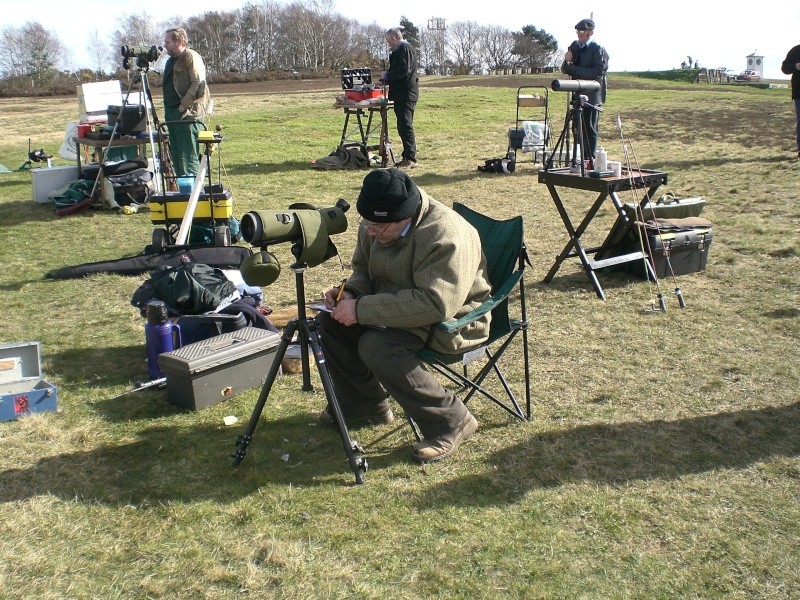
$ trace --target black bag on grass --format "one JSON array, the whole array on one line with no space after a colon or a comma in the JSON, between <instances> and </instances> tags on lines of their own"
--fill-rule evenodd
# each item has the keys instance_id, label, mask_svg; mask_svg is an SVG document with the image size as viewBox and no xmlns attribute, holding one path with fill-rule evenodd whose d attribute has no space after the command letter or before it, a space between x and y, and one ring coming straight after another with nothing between
<instances>
[{"instance_id":1,"label":"black bag on grass","mask_svg":"<svg viewBox=\"0 0 800 600\"><path fill-rule=\"evenodd\" d=\"M236 287L225 275L222 270L199 263L184 263L178 266L161 268L151 273L151 281L157 295L161 299L178 314L199 314L216 310L225 299L229 297L236 291Z\"/></svg>"}]
</instances>

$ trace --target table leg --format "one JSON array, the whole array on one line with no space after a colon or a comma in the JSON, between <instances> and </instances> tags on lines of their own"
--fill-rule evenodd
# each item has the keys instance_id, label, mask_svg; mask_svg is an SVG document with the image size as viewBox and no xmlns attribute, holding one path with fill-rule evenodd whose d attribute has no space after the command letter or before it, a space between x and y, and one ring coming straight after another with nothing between
<instances>
[{"instance_id":1,"label":"table leg","mask_svg":"<svg viewBox=\"0 0 800 600\"><path fill-rule=\"evenodd\" d=\"M577 228L573 226L568 213L554 185L548 182L547 186L553 200L570 238L568 242L543 280L544 283L550 283L563 262L568 258L575 256L579 257L598 297L605 299L604 293L590 261L580 242L581 237L608 195L608 191L600 193L590 209L586 214Z\"/></svg>"},{"instance_id":2,"label":"table leg","mask_svg":"<svg viewBox=\"0 0 800 600\"><path fill-rule=\"evenodd\" d=\"M81 144L75 139L76 147L77 169L79 178L83 177L82 176L82 171L81 150Z\"/></svg>"},{"instance_id":3,"label":"table leg","mask_svg":"<svg viewBox=\"0 0 800 600\"><path fill-rule=\"evenodd\" d=\"M349 118L351 113L346 108L344 111L345 116L343 129L339 146L343 146L347 138L348 127L349 123Z\"/></svg>"}]
</instances>

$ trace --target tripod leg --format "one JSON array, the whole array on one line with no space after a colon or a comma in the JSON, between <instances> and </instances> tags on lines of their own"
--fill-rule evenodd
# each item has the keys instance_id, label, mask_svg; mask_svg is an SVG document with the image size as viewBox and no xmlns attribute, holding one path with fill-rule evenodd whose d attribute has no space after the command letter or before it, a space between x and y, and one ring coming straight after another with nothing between
<instances>
[{"instance_id":1,"label":"tripod leg","mask_svg":"<svg viewBox=\"0 0 800 600\"><path fill-rule=\"evenodd\" d=\"M237 437L236 448L235 452L231 455L234 465L238 465L244 457L251 441L265 404L272 386L273 385L287 348L297 327L297 321L293 320L288 323L283 335L267 377L263 385L256 405L248 423L245 433Z\"/></svg>"},{"instance_id":2,"label":"tripod leg","mask_svg":"<svg viewBox=\"0 0 800 600\"><path fill-rule=\"evenodd\" d=\"M301 328L305 330L311 346L328 403L331 409L341 436L345 452L347 456L357 484L363 483L363 473L367 471L368 466L365 457L356 455L356 452L363 453L363 448L355 441L351 439L340 407L326 363L315 321L308 318L301 322Z\"/></svg>"}]
</instances>

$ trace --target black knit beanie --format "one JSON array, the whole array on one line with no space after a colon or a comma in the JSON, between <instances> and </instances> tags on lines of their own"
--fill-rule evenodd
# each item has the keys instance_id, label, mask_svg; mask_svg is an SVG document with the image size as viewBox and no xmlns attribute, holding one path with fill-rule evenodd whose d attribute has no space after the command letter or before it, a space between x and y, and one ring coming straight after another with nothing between
<instances>
[{"instance_id":1,"label":"black knit beanie","mask_svg":"<svg viewBox=\"0 0 800 600\"><path fill-rule=\"evenodd\" d=\"M357 211L364 218L372 222L383 223L398 222L415 214L421 202L421 195L419 189L412 179L402 170L396 168L372 170L364 179L361 191L357 200Z\"/></svg>"}]
</instances>

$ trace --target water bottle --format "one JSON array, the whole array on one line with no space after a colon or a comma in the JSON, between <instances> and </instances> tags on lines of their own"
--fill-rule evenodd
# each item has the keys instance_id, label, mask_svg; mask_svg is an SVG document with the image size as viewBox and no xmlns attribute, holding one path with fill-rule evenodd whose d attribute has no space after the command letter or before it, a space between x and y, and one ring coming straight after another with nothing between
<instances>
[{"instance_id":1,"label":"water bottle","mask_svg":"<svg viewBox=\"0 0 800 600\"><path fill-rule=\"evenodd\" d=\"M147 304L145 332L148 361L148 374L151 380L163 378L164 376L158 365L157 361L159 354L171 351L181 346L180 328L169 319L166 307L163 301L151 301Z\"/></svg>"},{"instance_id":2,"label":"water bottle","mask_svg":"<svg viewBox=\"0 0 800 600\"><path fill-rule=\"evenodd\" d=\"M607 154L602 146L596 151L595 162L595 169L599 171L603 171L607 170Z\"/></svg>"}]
</instances>

